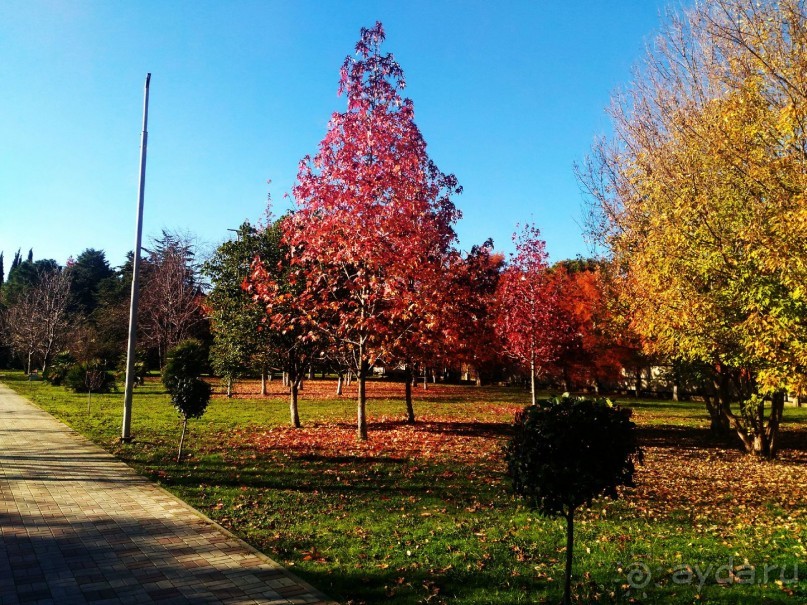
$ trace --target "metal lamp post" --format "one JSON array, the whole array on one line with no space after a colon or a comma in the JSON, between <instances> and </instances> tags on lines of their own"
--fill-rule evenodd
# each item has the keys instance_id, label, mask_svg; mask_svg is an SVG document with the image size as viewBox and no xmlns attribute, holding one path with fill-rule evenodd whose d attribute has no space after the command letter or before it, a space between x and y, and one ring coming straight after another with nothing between
<instances>
[{"instance_id":1,"label":"metal lamp post","mask_svg":"<svg viewBox=\"0 0 807 605\"><path fill-rule=\"evenodd\" d=\"M139 275L142 233L142 222L144 195L148 132L147 133L150 74L148 72L145 82L144 95L143 126L141 136L141 146L136 227L136 236L133 260L133 270L130 305L130 315L129 319L124 407L121 437L121 441L127 443L132 440L131 428L132 399L135 374L134 366L139 293Z\"/></svg>"}]
</instances>

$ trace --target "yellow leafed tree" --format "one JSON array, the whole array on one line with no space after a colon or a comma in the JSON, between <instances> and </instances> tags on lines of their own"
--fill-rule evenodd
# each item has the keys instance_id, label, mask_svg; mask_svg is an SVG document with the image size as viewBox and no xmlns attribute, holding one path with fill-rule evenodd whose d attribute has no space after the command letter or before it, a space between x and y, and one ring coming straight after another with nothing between
<instances>
[{"instance_id":1,"label":"yellow leafed tree","mask_svg":"<svg viewBox=\"0 0 807 605\"><path fill-rule=\"evenodd\" d=\"M712 413L740 436L749 453L774 457L786 391L801 389L807 373L807 25L805 4L796 0L769 1L758 5L738 0L715 0L669 18L668 24L648 52L631 85L612 99L613 138L596 142L591 157L577 172L592 198L591 231L607 247L621 271L623 295L628 302L634 327L652 352L708 365L713 370Z\"/></svg>"}]
</instances>

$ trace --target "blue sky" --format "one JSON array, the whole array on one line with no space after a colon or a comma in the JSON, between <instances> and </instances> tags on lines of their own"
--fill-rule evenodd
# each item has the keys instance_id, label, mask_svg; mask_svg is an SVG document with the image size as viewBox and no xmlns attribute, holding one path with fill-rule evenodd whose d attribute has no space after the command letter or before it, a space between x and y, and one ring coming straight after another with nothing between
<instances>
[{"instance_id":1,"label":"blue sky","mask_svg":"<svg viewBox=\"0 0 807 605\"><path fill-rule=\"evenodd\" d=\"M654 0L484 1L162 1L2 0L0 14L0 250L5 251L6 271L15 250L62 262L89 247L105 250L112 265L118 265L133 247L143 88L146 72L152 72L144 227L145 239L164 228L189 232L211 247L224 239L245 219L261 220L270 191L277 214L289 206L283 195L292 188L300 158L316 151L331 113L345 106L336 93L341 63L352 51L361 27L382 20L387 36L385 47L403 67L419 125L431 156L443 171L456 174L465 191L455 201L464 214L456 228L463 250L492 236L498 250L511 250L510 236L518 223L534 221L543 232L552 261L588 253L581 234L582 200L571 164L584 158L595 135L609 132L605 109L612 91L630 80L631 69L659 24L666 3Z\"/></svg>"}]
</instances>

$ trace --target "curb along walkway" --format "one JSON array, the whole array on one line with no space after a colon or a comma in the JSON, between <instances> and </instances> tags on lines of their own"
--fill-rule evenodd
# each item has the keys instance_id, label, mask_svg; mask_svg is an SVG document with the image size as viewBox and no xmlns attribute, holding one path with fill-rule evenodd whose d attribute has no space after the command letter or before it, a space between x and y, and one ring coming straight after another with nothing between
<instances>
[{"instance_id":1,"label":"curb along walkway","mask_svg":"<svg viewBox=\"0 0 807 605\"><path fill-rule=\"evenodd\" d=\"M37 603L72 604L213 604L296 603L326 604L326 597L157 486L138 476L133 470L0 383L0 605Z\"/></svg>"}]
</instances>

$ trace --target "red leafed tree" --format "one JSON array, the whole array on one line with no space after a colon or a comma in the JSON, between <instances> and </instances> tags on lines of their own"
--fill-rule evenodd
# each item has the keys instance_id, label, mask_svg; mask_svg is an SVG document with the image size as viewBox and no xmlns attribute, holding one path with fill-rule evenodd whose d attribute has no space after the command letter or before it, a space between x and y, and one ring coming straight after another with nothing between
<instances>
[{"instance_id":1,"label":"red leafed tree","mask_svg":"<svg viewBox=\"0 0 807 605\"><path fill-rule=\"evenodd\" d=\"M415 423L415 414L412 399L412 385L415 367L423 368L425 388L427 368L456 365L466 363L480 369L480 362L488 362L492 355L496 356L495 333L493 326L493 306L499 270L503 260L500 254L492 254L492 241L488 240L483 246L475 246L466 257L456 250L441 251L443 265L437 273L435 263L429 263L434 279L429 282L412 282L412 286L420 289L413 327L395 346L395 357L405 370L405 398L408 423ZM424 285L428 285L427 291L422 291Z\"/></svg>"},{"instance_id":2,"label":"red leafed tree","mask_svg":"<svg viewBox=\"0 0 807 605\"><path fill-rule=\"evenodd\" d=\"M517 360L530 374L532 404L536 402L536 376L545 373L576 338L569 316L563 311L560 300L564 293L557 283L549 278L545 243L540 238L540 231L534 225L526 225L521 232L513 235L516 251L511 257L499 280L497 295L498 310L496 324L506 354Z\"/></svg>"},{"instance_id":3,"label":"red leafed tree","mask_svg":"<svg viewBox=\"0 0 807 605\"><path fill-rule=\"evenodd\" d=\"M357 57L347 57L341 70L340 94L347 96L347 111L334 114L316 156L302 159L293 196L298 207L284 228L284 238L292 251L292 265L300 274L299 283L307 284L297 298L312 331L327 339L358 377L358 438L367 439L365 379L373 363L380 358L393 359L398 345L422 327L439 287L444 257L455 238L452 226L459 216L449 196L461 192L454 177L441 173L427 155L425 142L415 122L413 103L399 95L405 84L402 70L392 55L379 52L385 36L380 22L362 32L356 47Z\"/></svg>"},{"instance_id":4,"label":"red leafed tree","mask_svg":"<svg viewBox=\"0 0 807 605\"><path fill-rule=\"evenodd\" d=\"M456 254L452 256L446 274L445 282L446 294L440 318L443 335L443 355L448 365L463 364L476 370L478 384L482 383L483 377L491 373L491 368L500 366L502 346L496 328L496 316L497 312L496 297L499 279L504 266L504 255L494 252L492 240L487 240L483 245L474 245L467 255Z\"/></svg>"},{"instance_id":5,"label":"red leafed tree","mask_svg":"<svg viewBox=\"0 0 807 605\"><path fill-rule=\"evenodd\" d=\"M297 428L301 426L298 407L298 395L305 372L319 351L319 344L316 333L312 333L305 311L296 301L305 287L304 282L305 275L291 267L291 250L282 245L269 257L269 250L265 250L266 257L256 256L251 264L249 274L242 284L242 288L252 295L254 300L263 305L266 315L257 329L262 332L262 342L266 354L277 362L288 377L290 420L292 426ZM287 216L279 220L280 227L292 219Z\"/></svg>"}]
</instances>

